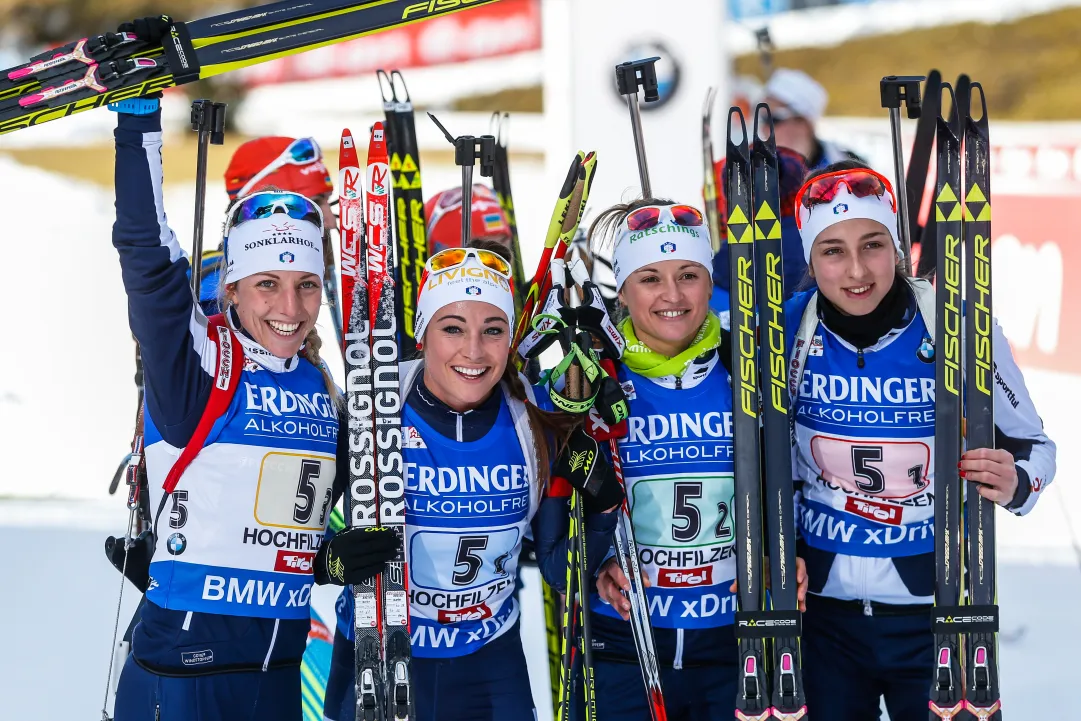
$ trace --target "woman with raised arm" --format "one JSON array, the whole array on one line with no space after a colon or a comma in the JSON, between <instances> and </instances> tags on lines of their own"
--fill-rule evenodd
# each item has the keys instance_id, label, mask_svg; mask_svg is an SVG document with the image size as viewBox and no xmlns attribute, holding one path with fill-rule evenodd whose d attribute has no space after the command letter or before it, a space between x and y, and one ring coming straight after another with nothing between
<instances>
[{"instance_id":1,"label":"woman with raised arm","mask_svg":"<svg viewBox=\"0 0 1081 721\"><path fill-rule=\"evenodd\" d=\"M318 205L299 194L266 190L238 199L228 211L224 228L225 269L218 304L224 313L207 318L194 298L187 277L188 259L166 219L163 198L161 113L156 98L122 102L116 132L116 220L113 233L129 303L129 322L142 350L146 383L145 454L156 541L148 575L141 580L147 596L132 637L132 649L120 677L115 704L115 721L231 721L238 718L294 721L301 716L300 664L309 630L309 600L313 583L358 583L380 571L398 548L392 531L344 532L323 544L324 527L347 473L346 434L341 432L339 394L319 356L320 340L314 329L321 301L323 266L323 215Z\"/></svg>"}]
</instances>

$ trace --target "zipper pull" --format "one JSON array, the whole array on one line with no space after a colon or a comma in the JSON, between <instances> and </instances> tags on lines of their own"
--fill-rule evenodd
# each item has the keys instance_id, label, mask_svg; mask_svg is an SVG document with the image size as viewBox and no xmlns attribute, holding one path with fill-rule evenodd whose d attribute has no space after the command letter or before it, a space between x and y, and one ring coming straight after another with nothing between
<instances>
[{"instance_id":1,"label":"zipper pull","mask_svg":"<svg viewBox=\"0 0 1081 721\"><path fill-rule=\"evenodd\" d=\"M865 365L865 362L863 353L863 349L859 348L857 350L857 368L863 369Z\"/></svg>"},{"instance_id":2,"label":"zipper pull","mask_svg":"<svg viewBox=\"0 0 1081 721\"><path fill-rule=\"evenodd\" d=\"M864 599L863 604L863 612L864 616L871 617L873 616L873 611L870 599Z\"/></svg>"}]
</instances>

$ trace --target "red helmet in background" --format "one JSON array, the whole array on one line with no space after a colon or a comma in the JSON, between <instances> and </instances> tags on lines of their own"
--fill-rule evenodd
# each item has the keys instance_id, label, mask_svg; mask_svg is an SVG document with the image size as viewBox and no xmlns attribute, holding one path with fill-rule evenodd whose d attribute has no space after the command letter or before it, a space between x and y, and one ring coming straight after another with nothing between
<instances>
[{"instance_id":1,"label":"red helmet in background","mask_svg":"<svg viewBox=\"0 0 1081 721\"><path fill-rule=\"evenodd\" d=\"M448 248L461 247L462 203L462 191L460 186L434 194L425 204L425 214L427 221L427 235L430 253L434 254ZM472 239L489 239L509 245L511 238L510 224L493 190L483 184L473 184L472 189L472 207L471 230Z\"/></svg>"},{"instance_id":2,"label":"red helmet in background","mask_svg":"<svg viewBox=\"0 0 1081 721\"><path fill-rule=\"evenodd\" d=\"M242 189L246 195L267 187L274 187L313 198L333 191L332 181L318 145L310 138L295 139L287 137L270 136L253 139L240 145L234 153L225 172L225 186L231 200L237 200ZM254 184L250 182L260 175Z\"/></svg>"}]
</instances>

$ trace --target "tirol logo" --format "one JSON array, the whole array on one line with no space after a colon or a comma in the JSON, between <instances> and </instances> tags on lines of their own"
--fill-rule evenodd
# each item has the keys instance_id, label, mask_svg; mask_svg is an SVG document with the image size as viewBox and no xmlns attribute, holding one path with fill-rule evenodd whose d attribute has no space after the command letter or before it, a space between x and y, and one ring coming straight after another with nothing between
<instances>
[{"instance_id":1,"label":"tirol logo","mask_svg":"<svg viewBox=\"0 0 1081 721\"><path fill-rule=\"evenodd\" d=\"M444 609L438 611L438 622L442 624L450 624L468 621L480 621L494 616L488 604L483 603L478 605L460 609L448 610Z\"/></svg>"},{"instance_id":2,"label":"tirol logo","mask_svg":"<svg viewBox=\"0 0 1081 721\"><path fill-rule=\"evenodd\" d=\"M833 208L833 213L838 215L847 213L849 210L849 206L845 203L837 203Z\"/></svg>"},{"instance_id":3,"label":"tirol logo","mask_svg":"<svg viewBox=\"0 0 1081 721\"><path fill-rule=\"evenodd\" d=\"M306 574L312 572L316 553L301 552L286 550L278 550L274 570L278 572Z\"/></svg>"},{"instance_id":4,"label":"tirol logo","mask_svg":"<svg viewBox=\"0 0 1081 721\"><path fill-rule=\"evenodd\" d=\"M180 533L174 533L167 539L167 549L170 555L179 555L183 553L186 548L186 539L184 535Z\"/></svg>"},{"instance_id":5,"label":"tirol logo","mask_svg":"<svg viewBox=\"0 0 1081 721\"><path fill-rule=\"evenodd\" d=\"M281 263L290 264L294 262L295 258L294 254L287 251L280 254L279 259Z\"/></svg>"},{"instance_id":6,"label":"tirol logo","mask_svg":"<svg viewBox=\"0 0 1081 721\"><path fill-rule=\"evenodd\" d=\"M660 569L658 575L658 587L694 587L704 585L712 585L712 566L703 566L698 568L684 569Z\"/></svg>"},{"instance_id":7,"label":"tirol logo","mask_svg":"<svg viewBox=\"0 0 1081 721\"><path fill-rule=\"evenodd\" d=\"M467 295L472 296L479 296L482 292L480 287L476 286L468 286L465 291Z\"/></svg>"},{"instance_id":8,"label":"tirol logo","mask_svg":"<svg viewBox=\"0 0 1081 721\"><path fill-rule=\"evenodd\" d=\"M642 112L651 112L664 106L674 97L680 86L681 72L681 66L676 58L664 43L654 40L645 40L632 43L622 54L616 62L655 57L659 58L655 65L658 87L658 101L640 104Z\"/></svg>"},{"instance_id":9,"label":"tirol logo","mask_svg":"<svg viewBox=\"0 0 1081 721\"><path fill-rule=\"evenodd\" d=\"M898 506L894 506L865 499L860 499L847 496L845 510L868 519L892 525L900 525L902 521L902 509Z\"/></svg>"},{"instance_id":10,"label":"tirol logo","mask_svg":"<svg viewBox=\"0 0 1081 721\"><path fill-rule=\"evenodd\" d=\"M676 245L671 242L664 242L660 247L661 253L668 254L676 252Z\"/></svg>"},{"instance_id":11,"label":"tirol logo","mask_svg":"<svg viewBox=\"0 0 1081 721\"><path fill-rule=\"evenodd\" d=\"M933 363L935 354L934 347L929 336L925 334L916 352L918 358L925 363Z\"/></svg>"}]
</instances>

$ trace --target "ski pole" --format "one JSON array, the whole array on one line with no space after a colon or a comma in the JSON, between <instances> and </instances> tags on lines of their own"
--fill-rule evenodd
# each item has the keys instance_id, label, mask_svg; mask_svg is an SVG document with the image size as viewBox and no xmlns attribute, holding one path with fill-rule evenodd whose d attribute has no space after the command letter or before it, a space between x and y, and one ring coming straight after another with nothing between
<instances>
[{"instance_id":1,"label":"ski pole","mask_svg":"<svg viewBox=\"0 0 1081 721\"><path fill-rule=\"evenodd\" d=\"M652 194L644 142L644 138L638 101L638 87L642 88L645 102L654 102L659 99L659 95L655 64L661 58L653 57L645 59L625 62L615 67L618 92L625 97L629 108L643 198L651 198Z\"/></svg>"},{"instance_id":2,"label":"ski pole","mask_svg":"<svg viewBox=\"0 0 1081 721\"><path fill-rule=\"evenodd\" d=\"M466 247L471 237L471 215L472 181L475 164L480 161L480 173L482 177L492 177L495 169L495 154L496 138L492 135L472 136L468 135L453 137L430 111L428 115L455 148L455 164L462 168L462 247Z\"/></svg>"},{"instance_id":3,"label":"ski pole","mask_svg":"<svg viewBox=\"0 0 1081 721\"><path fill-rule=\"evenodd\" d=\"M226 104L200 99L192 103L190 120L192 129L198 133L198 146L196 182L195 213L191 270L191 284L196 301L199 300L202 276L202 258L208 148L209 144L222 145L224 141L224 130L226 110Z\"/></svg>"},{"instance_id":4,"label":"ski pole","mask_svg":"<svg viewBox=\"0 0 1081 721\"><path fill-rule=\"evenodd\" d=\"M885 76L880 82L881 105L889 110L892 134L892 141L896 178L895 194L898 202L898 225L904 256L904 267L906 275L912 276L911 251L911 235L900 124L900 107L903 102L906 106L908 118L913 119L919 118L921 113L921 83L926 79L922 76Z\"/></svg>"}]
</instances>

